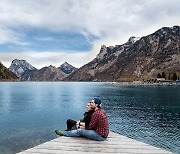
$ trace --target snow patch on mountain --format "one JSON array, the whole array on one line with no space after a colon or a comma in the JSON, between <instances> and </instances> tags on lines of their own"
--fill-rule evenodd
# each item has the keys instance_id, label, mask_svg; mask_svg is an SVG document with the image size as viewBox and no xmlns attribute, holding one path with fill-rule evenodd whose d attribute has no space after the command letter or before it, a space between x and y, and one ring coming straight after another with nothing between
<instances>
[{"instance_id":1,"label":"snow patch on mountain","mask_svg":"<svg viewBox=\"0 0 180 154\"><path fill-rule=\"evenodd\" d=\"M13 60L10 67L9 66L9 70L16 74L18 77L22 77L20 76L26 71L31 70L29 71L34 70L38 70L30 64L25 60L20 60L16 59L14 60Z\"/></svg>"}]
</instances>

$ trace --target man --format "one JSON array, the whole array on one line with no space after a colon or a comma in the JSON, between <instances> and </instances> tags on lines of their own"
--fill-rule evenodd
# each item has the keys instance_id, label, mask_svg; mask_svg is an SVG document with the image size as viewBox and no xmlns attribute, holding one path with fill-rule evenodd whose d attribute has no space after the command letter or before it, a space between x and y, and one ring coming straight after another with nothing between
<instances>
[{"instance_id":1,"label":"man","mask_svg":"<svg viewBox=\"0 0 180 154\"><path fill-rule=\"evenodd\" d=\"M91 106L94 110L94 112L91 117L90 123L88 127L85 127L85 129L81 129L66 131L63 132L58 130L55 130L56 134L61 136L74 137L82 136L93 140L100 141L104 141L107 137L109 133L109 127L108 120L107 116L105 112L101 107L101 100L98 98L94 98L91 102ZM81 122L78 124L81 125Z\"/></svg>"}]
</instances>

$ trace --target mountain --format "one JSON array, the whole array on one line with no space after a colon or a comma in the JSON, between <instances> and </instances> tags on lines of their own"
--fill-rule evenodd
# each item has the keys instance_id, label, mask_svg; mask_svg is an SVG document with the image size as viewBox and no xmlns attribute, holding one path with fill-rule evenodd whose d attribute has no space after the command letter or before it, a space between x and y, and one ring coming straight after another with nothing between
<instances>
[{"instance_id":1,"label":"mountain","mask_svg":"<svg viewBox=\"0 0 180 154\"><path fill-rule=\"evenodd\" d=\"M16 74L20 79L22 81L58 81L63 79L68 76L67 75L67 74L74 71L76 68L66 62L65 63L61 65L61 69L62 69L67 73L62 72L60 69L50 65L49 67L44 67L41 69L39 69L39 70L34 67L25 60L20 60L16 59L14 60L13 60L9 69L10 70Z\"/></svg>"},{"instance_id":2,"label":"mountain","mask_svg":"<svg viewBox=\"0 0 180 154\"><path fill-rule=\"evenodd\" d=\"M0 62L0 81L18 81L18 77L15 75L17 74L15 74L9 70Z\"/></svg>"},{"instance_id":3,"label":"mountain","mask_svg":"<svg viewBox=\"0 0 180 154\"><path fill-rule=\"evenodd\" d=\"M25 71L24 72L20 77L22 82L23 81L31 81L31 80L33 77L35 72L39 71L37 70L27 70Z\"/></svg>"},{"instance_id":4,"label":"mountain","mask_svg":"<svg viewBox=\"0 0 180 154\"><path fill-rule=\"evenodd\" d=\"M15 59L12 61L10 68L9 66L9 70L16 74L17 76L21 78L22 75L25 71L27 73L29 71L36 71L37 69L30 64L25 60L21 60Z\"/></svg>"},{"instance_id":5,"label":"mountain","mask_svg":"<svg viewBox=\"0 0 180 154\"><path fill-rule=\"evenodd\" d=\"M63 79L68 76L66 75L68 74L66 74L63 72L59 70L60 69L50 65L49 67L43 67L42 69L34 71L28 71L26 74L26 72L22 75L22 79L28 81L58 81Z\"/></svg>"},{"instance_id":6,"label":"mountain","mask_svg":"<svg viewBox=\"0 0 180 154\"><path fill-rule=\"evenodd\" d=\"M143 80L147 80L156 78L158 73L164 72L167 76L174 72L180 75L180 26L174 26L172 27L164 27L158 30L152 34L140 38L132 37L128 40L125 44L107 47L102 44L99 54L89 63L83 66L79 69L73 73L68 76L65 80L68 81L128 81Z\"/></svg>"},{"instance_id":7,"label":"mountain","mask_svg":"<svg viewBox=\"0 0 180 154\"><path fill-rule=\"evenodd\" d=\"M66 74L70 74L77 70L77 68L73 66L66 62L64 62L59 68L60 70Z\"/></svg>"}]
</instances>

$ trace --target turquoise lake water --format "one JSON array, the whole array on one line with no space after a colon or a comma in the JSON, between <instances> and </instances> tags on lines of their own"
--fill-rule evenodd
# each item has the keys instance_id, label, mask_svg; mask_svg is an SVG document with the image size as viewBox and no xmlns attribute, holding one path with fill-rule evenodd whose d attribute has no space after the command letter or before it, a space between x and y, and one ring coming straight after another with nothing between
<instances>
[{"instance_id":1,"label":"turquoise lake water","mask_svg":"<svg viewBox=\"0 0 180 154\"><path fill-rule=\"evenodd\" d=\"M85 111L86 103L94 97L99 96L102 100L104 108L108 115L111 130L121 134L132 138L176 153L180 153L180 86L153 86L131 85L116 85L108 83L74 82L0 82L0 153L5 154L13 154L58 137L54 133L54 129L66 129L66 121L68 118L75 119L80 119Z\"/></svg>"}]
</instances>

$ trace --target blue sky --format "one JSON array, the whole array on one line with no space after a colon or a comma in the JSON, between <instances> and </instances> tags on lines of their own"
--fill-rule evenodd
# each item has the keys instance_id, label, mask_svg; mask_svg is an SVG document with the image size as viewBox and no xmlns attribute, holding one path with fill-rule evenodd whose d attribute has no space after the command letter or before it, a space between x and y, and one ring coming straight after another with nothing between
<instances>
[{"instance_id":1,"label":"blue sky","mask_svg":"<svg viewBox=\"0 0 180 154\"><path fill-rule=\"evenodd\" d=\"M99 52L101 45L113 46L125 43L129 37L134 36L141 37L152 33L162 27L171 27L175 25L180 25L180 0L150 0L120 0L93 0L89 1L85 0L23 0L7 0L0 2L0 61L7 67L9 67L12 60L15 59L25 59L34 66L38 68L51 65L59 66L66 61L75 66L79 67L89 62L96 57Z\"/></svg>"},{"instance_id":2,"label":"blue sky","mask_svg":"<svg viewBox=\"0 0 180 154\"><path fill-rule=\"evenodd\" d=\"M93 42L98 39L96 36L93 36L89 35L87 39L83 34L72 32L53 32L49 30L41 28L35 28L31 27L33 28L23 29L16 29L16 33L17 32L21 34L20 42L21 40L22 44L18 43L11 42L7 42L2 44L0 44L0 49L8 53L9 52L17 52L21 52L25 51L32 50L39 52L49 51L54 52L61 50L69 52L86 52L92 49Z\"/></svg>"}]
</instances>

